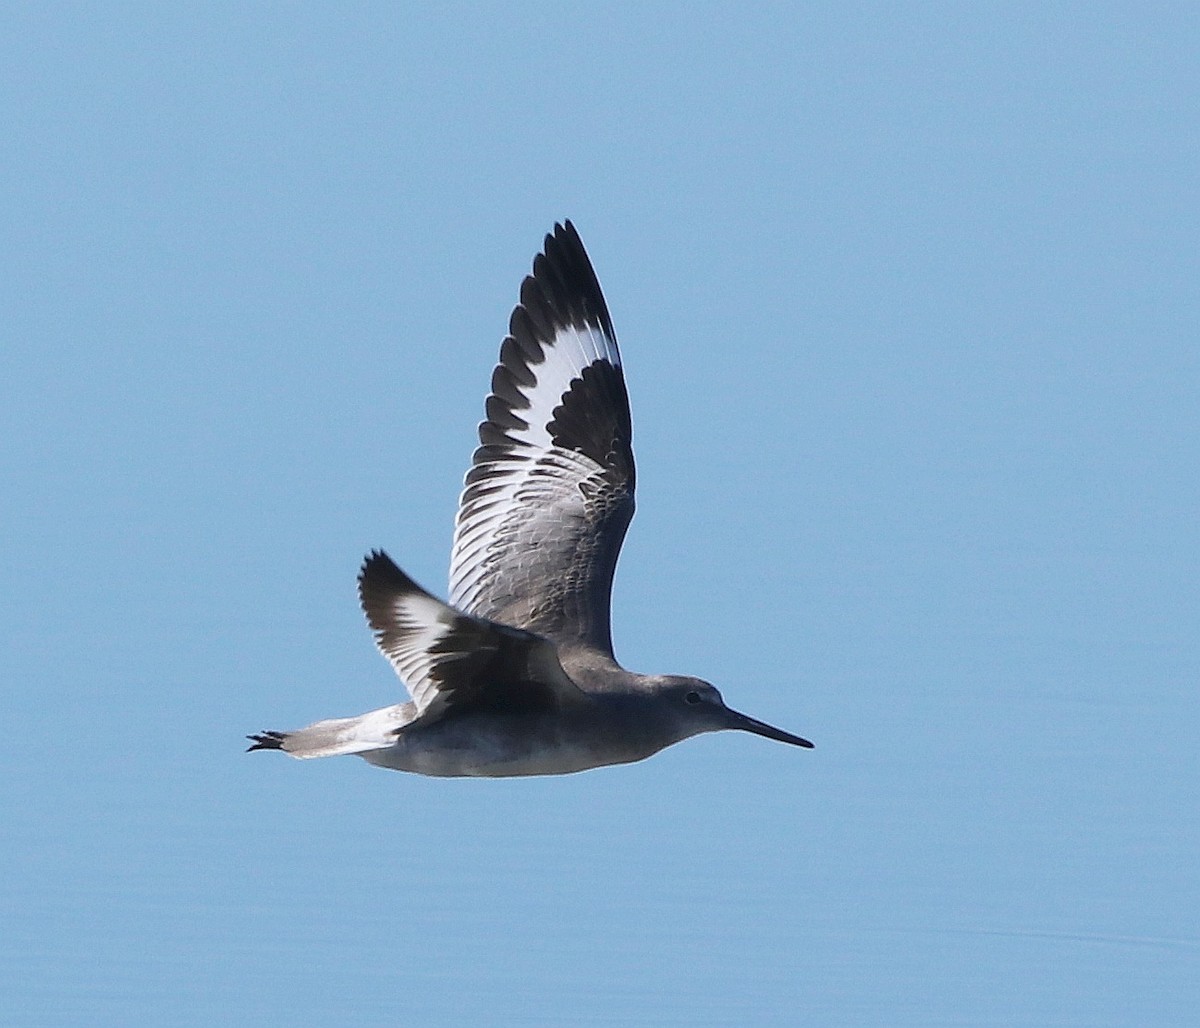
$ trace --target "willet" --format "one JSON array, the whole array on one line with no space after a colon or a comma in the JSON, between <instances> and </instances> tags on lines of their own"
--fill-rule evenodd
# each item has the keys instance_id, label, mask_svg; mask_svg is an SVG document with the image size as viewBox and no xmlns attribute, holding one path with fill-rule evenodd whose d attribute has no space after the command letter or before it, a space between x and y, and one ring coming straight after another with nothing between
<instances>
[{"instance_id":1,"label":"willet","mask_svg":"<svg viewBox=\"0 0 1200 1028\"><path fill-rule=\"evenodd\" d=\"M610 628L610 593L619 550L634 511L634 465L630 411L617 341L598 281L577 232L569 221L555 227L526 277L504 341L456 521L447 605L417 585L381 550L367 556L358 578L360 600L379 647L411 694L411 701L346 718L324 720L296 731L253 734L250 750L278 749L300 759L353 753L378 766L436 776L509 776L559 774L640 760L699 733L733 728L810 749L811 742L728 708L714 685L693 677L628 673L614 659Z\"/></svg>"}]
</instances>

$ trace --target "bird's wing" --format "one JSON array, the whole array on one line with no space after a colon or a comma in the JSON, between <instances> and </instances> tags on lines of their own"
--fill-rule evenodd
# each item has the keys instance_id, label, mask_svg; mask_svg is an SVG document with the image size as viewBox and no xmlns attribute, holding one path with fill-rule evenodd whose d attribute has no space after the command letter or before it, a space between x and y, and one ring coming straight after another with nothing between
<instances>
[{"instance_id":1,"label":"bird's wing","mask_svg":"<svg viewBox=\"0 0 1200 1028\"><path fill-rule=\"evenodd\" d=\"M425 724L450 712L484 709L495 712L529 712L556 709L585 698L563 671L552 643L537 635L459 612L418 587L383 551L373 551L365 560L358 579L360 600L379 647L407 688Z\"/></svg>"},{"instance_id":2,"label":"bird's wing","mask_svg":"<svg viewBox=\"0 0 1200 1028\"><path fill-rule=\"evenodd\" d=\"M620 547L634 510L635 474L630 411L617 342L600 286L576 230L569 221L555 227L522 287L493 377L480 439L460 502L451 561L450 603L475 615L528 630L565 645L582 643L611 655L610 593Z\"/></svg>"}]
</instances>

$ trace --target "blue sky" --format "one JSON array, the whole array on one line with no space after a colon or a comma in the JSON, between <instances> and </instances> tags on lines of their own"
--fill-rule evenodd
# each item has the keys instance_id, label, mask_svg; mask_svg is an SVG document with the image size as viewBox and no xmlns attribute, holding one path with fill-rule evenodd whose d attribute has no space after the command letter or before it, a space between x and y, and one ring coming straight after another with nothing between
<instances>
[{"instance_id":1,"label":"blue sky","mask_svg":"<svg viewBox=\"0 0 1200 1028\"><path fill-rule=\"evenodd\" d=\"M0 665L7 744L0 748L0 1019L27 1024L402 1023L1185 1024L1200 1006L1198 575L1197 143L1200 19L1189 4L456 6L439 10L357 5L33 5L0 13L0 210ZM443 592L453 515L492 367L518 285L546 230L572 217L594 260L622 343L634 410L640 505L616 577L616 654L632 670L700 674L735 706L815 740L811 753L731 734L697 738L641 764L553 780L424 781L344 759L303 763L241 751L244 733L383 706L401 694L358 613L353 580L363 553L382 545L421 583Z\"/></svg>"}]
</instances>

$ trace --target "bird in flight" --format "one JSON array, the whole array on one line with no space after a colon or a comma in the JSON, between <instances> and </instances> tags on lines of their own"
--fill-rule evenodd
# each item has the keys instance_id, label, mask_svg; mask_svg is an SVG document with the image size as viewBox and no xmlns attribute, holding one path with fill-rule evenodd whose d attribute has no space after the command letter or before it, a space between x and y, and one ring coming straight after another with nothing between
<instances>
[{"instance_id":1,"label":"bird in flight","mask_svg":"<svg viewBox=\"0 0 1200 1028\"><path fill-rule=\"evenodd\" d=\"M353 753L380 767L434 776L515 776L560 774L637 761L696 734L733 728L809 749L810 741L730 709L714 685L690 676L636 674L625 670L614 659L610 626L610 592L619 550L634 512L635 475L630 409L617 340L595 272L572 223L554 226L523 284L504 339L456 520L447 604L417 585L381 549L370 552L357 578L360 600L379 649L405 685L412 699L353 717L326 719L295 731L266 731L250 736L250 750L279 750L300 759Z\"/></svg>"}]
</instances>

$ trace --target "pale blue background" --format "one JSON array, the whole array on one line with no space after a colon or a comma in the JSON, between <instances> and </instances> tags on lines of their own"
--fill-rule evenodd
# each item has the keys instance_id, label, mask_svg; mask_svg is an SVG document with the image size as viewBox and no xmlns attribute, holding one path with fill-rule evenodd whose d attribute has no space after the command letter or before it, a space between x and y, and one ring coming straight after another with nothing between
<instances>
[{"instance_id":1,"label":"pale blue background","mask_svg":"<svg viewBox=\"0 0 1200 1028\"><path fill-rule=\"evenodd\" d=\"M396 5L5 5L1 15L0 272L0 1021L16 1024L1075 1024L1194 1024L1200 1010L1200 598L1198 594L1200 17L1194 4L534 6L511 3L426 10ZM358 614L353 581L363 552L382 544L418 579L443 591L452 518L491 369L520 279L554 219L574 218L600 272L624 348L635 412L641 503L617 577L617 653L631 669L702 674L739 707L816 740L810 753L735 734L695 739L640 765L545 781L439 782L379 771L351 758L303 764L242 750L242 735L391 703L401 694Z\"/></svg>"}]
</instances>

